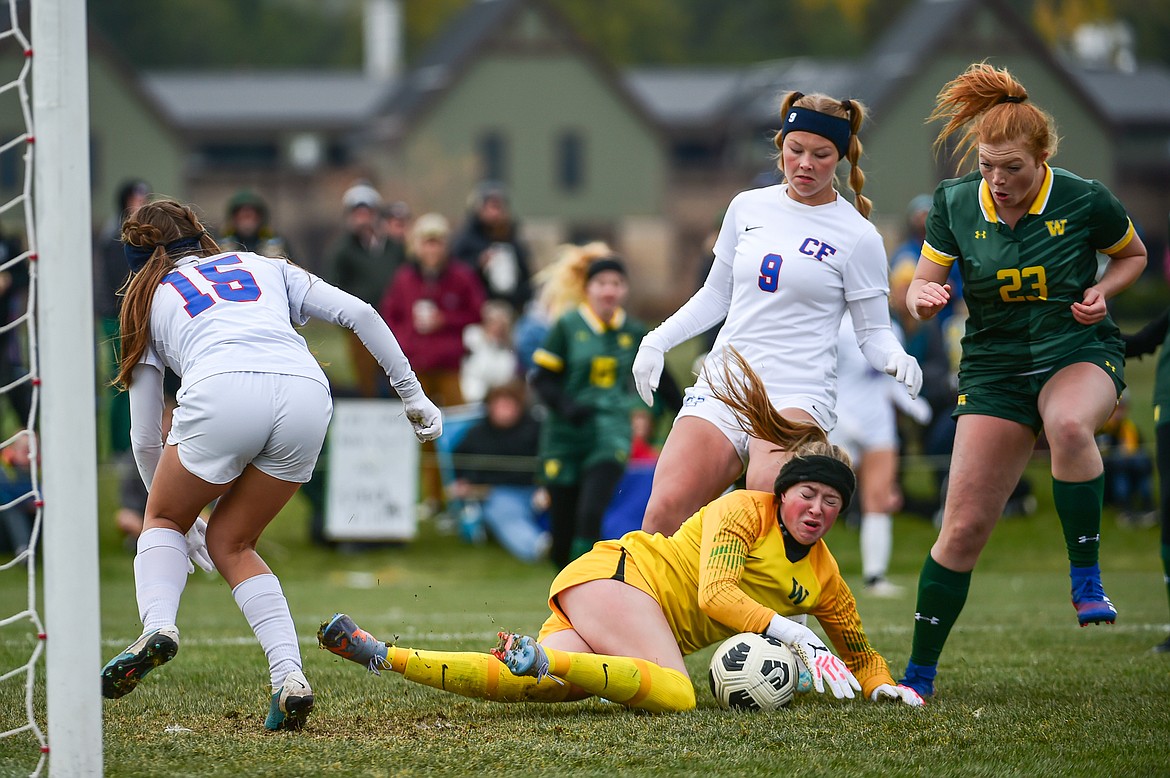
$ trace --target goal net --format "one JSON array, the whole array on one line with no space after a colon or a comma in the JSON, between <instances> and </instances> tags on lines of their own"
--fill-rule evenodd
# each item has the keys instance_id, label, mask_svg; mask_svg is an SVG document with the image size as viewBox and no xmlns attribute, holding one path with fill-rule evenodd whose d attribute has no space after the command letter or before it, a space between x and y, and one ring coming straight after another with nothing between
<instances>
[{"instance_id":1,"label":"goal net","mask_svg":"<svg viewBox=\"0 0 1170 778\"><path fill-rule=\"evenodd\" d=\"M0 0L0 530L6 535L8 553L0 555L0 587L6 594L0 618L0 637L7 666L0 666L0 742L5 743L2 770L75 776L101 775L100 635L97 560L96 436L93 409L94 341L89 227L88 76L84 0Z\"/></svg>"}]
</instances>

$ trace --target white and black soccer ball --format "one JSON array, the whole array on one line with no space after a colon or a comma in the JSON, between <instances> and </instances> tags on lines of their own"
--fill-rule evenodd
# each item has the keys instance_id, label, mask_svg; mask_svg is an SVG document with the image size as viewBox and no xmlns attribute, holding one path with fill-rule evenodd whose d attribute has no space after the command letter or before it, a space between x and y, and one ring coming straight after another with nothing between
<instances>
[{"instance_id":1,"label":"white and black soccer ball","mask_svg":"<svg viewBox=\"0 0 1170 778\"><path fill-rule=\"evenodd\" d=\"M765 635L753 633L742 633L731 637L720 645L711 658L708 676L712 694L723 709L774 710L784 707L792 701L797 690L798 668L793 654L783 643Z\"/></svg>"}]
</instances>

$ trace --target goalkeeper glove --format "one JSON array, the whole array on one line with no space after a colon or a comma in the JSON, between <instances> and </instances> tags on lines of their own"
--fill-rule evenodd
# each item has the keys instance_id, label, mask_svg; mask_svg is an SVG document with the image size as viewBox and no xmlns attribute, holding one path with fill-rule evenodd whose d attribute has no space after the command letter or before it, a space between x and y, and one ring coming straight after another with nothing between
<instances>
[{"instance_id":1,"label":"goalkeeper glove","mask_svg":"<svg viewBox=\"0 0 1170 778\"><path fill-rule=\"evenodd\" d=\"M767 635L783 642L803 664L811 676L814 689L819 693L824 693L825 681L836 698L854 698L854 691L861 692L861 686L846 665L828 649L826 645L808 628L777 614L772 619L766 631Z\"/></svg>"}]
</instances>

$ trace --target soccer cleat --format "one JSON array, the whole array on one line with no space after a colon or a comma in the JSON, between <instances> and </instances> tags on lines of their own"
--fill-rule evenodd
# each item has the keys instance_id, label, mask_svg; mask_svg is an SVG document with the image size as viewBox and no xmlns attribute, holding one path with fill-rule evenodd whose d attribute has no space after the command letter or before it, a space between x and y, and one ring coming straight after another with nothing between
<instances>
[{"instance_id":1,"label":"soccer cleat","mask_svg":"<svg viewBox=\"0 0 1170 778\"><path fill-rule=\"evenodd\" d=\"M132 692L144 676L155 668L171 660L178 652L179 634L176 626L168 626L144 634L123 652L112 659L104 666L101 672L103 698L116 699Z\"/></svg>"},{"instance_id":2,"label":"soccer cleat","mask_svg":"<svg viewBox=\"0 0 1170 778\"><path fill-rule=\"evenodd\" d=\"M1170 636L1164 641L1154 646L1151 651L1155 653L1170 653Z\"/></svg>"},{"instance_id":3,"label":"soccer cleat","mask_svg":"<svg viewBox=\"0 0 1170 778\"><path fill-rule=\"evenodd\" d=\"M539 681L547 676L563 686L563 681L553 676L549 676L549 660L544 650L534 638L513 633L498 632L499 644L489 652L505 665L513 675L534 677Z\"/></svg>"},{"instance_id":4,"label":"soccer cleat","mask_svg":"<svg viewBox=\"0 0 1170 778\"><path fill-rule=\"evenodd\" d=\"M933 684L937 671L937 665L919 665L909 660L903 678L898 681L898 685L909 687L919 694L924 700L933 696L934 692Z\"/></svg>"},{"instance_id":5,"label":"soccer cleat","mask_svg":"<svg viewBox=\"0 0 1170 778\"><path fill-rule=\"evenodd\" d=\"M320 646L334 654L364 666L372 673L380 675L380 670L389 666L387 661L388 651L387 645L358 627L351 617L342 613L337 613L328 621L321 624L317 634Z\"/></svg>"},{"instance_id":6,"label":"soccer cleat","mask_svg":"<svg viewBox=\"0 0 1170 778\"><path fill-rule=\"evenodd\" d=\"M1078 621L1082 627L1096 623L1114 624L1117 615L1117 611L1108 597L1104 593L1100 578L1100 570L1098 564L1088 568L1072 567L1070 573L1072 583L1071 594L1072 602L1077 612Z\"/></svg>"},{"instance_id":7,"label":"soccer cleat","mask_svg":"<svg viewBox=\"0 0 1170 778\"><path fill-rule=\"evenodd\" d=\"M313 707L314 695L302 671L294 671L287 676L279 689L272 694L269 711L264 724L265 728L272 731L280 730L297 731L302 729Z\"/></svg>"}]
</instances>

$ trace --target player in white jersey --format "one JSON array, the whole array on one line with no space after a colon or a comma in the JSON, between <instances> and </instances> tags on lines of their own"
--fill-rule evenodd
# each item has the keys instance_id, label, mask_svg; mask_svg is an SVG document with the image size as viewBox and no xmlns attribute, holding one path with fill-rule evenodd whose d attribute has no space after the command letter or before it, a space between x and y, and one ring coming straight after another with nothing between
<instances>
[{"instance_id":1,"label":"player in white jersey","mask_svg":"<svg viewBox=\"0 0 1170 778\"><path fill-rule=\"evenodd\" d=\"M144 630L140 638L106 664L101 673L104 697L117 698L131 692L146 673L173 658L178 649L177 611L192 559L208 570L219 570L267 655L272 691L265 728L300 729L313 705L313 693L303 673L297 638L281 584L255 550L261 532L303 483L310 479L333 410L328 381L294 326L315 317L348 327L357 335L387 372L420 441L441 435L441 412L426 396L391 331L371 306L286 261L247 253L222 253L189 207L166 199L145 204L123 224L122 239L132 272L121 311L122 350L118 382L130 390L132 451L149 495L134 564L137 601ZM183 379L165 446L161 434L164 366ZM215 506L206 522L197 517L212 502Z\"/></svg>"},{"instance_id":2,"label":"player in white jersey","mask_svg":"<svg viewBox=\"0 0 1170 778\"><path fill-rule=\"evenodd\" d=\"M887 261L881 238L867 219L872 203L860 193L865 177L857 165L862 149L857 136L865 111L857 101L791 92L782 100L782 127L775 137L785 184L740 193L731 202L714 248L714 264L702 289L643 340L633 367L635 385L649 405L663 369L665 351L725 320L698 383L690 390L665 443L657 466L642 529L670 535L692 514L727 488L746 468L746 488L768 491L788 453L746 434L728 409L712 397L705 375L720 375L720 364L729 346L735 348L764 380L773 404L785 418L829 430L835 421L837 327L846 308L852 313L858 340L870 364L895 376L915 396L921 384L921 369L906 353L889 326ZM840 196L833 184L840 160L848 160L856 208Z\"/></svg>"},{"instance_id":3,"label":"player in white jersey","mask_svg":"<svg viewBox=\"0 0 1170 778\"><path fill-rule=\"evenodd\" d=\"M893 531L892 514L902 506L902 495L898 480L899 443L896 426L896 411L901 410L920 424L928 423L932 410L924 398L910 398L889 375L872 367L861 352L848 311L842 319L838 334L838 367L837 424L829 434L830 441L846 449L854 460L858 475L861 513L860 546L864 591L879 597L897 597L902 589L886 579L892 549Z\"/></svg>"}]
</instances>

